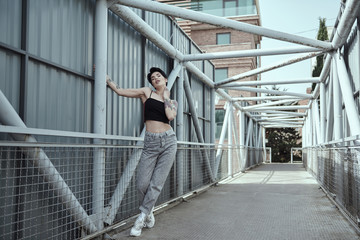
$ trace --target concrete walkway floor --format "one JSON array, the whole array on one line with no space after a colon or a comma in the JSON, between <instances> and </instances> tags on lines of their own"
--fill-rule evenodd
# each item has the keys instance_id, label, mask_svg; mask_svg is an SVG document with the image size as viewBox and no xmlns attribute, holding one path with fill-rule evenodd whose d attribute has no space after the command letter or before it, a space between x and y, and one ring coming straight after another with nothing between
<instances>
[{"instance_id":1,"label":"concrete walkway floor","mask_svg":"<svg viewBox=\"0 0 360 240\"><path fill-rule=\"evenodd\" d=\"M306 172L301 164L265 164L251 170L237 177L210 189L187 202L182 203L175 207L156 215L156 223L154 229L144 229L142 235L136 238L129 237L130 228L112 236L116 239L140 239L175 240L190 239L223 240L227 239L258 240L273 240L289 239L293 240L326 239L342 240L349 239L360 239L355 230L326 196L312 176Z\"/></svg>"}]
</instances>

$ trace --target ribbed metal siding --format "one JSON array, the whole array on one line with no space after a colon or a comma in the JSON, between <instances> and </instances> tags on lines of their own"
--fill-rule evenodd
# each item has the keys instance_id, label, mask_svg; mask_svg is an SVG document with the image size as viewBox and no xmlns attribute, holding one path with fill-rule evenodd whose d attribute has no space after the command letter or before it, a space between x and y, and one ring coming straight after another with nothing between
<instances>
[{"instance_id":1,"label":"ribbed metal siding","mask_svg":"<svg viewBox=\"0 0 360 240\"><path fill-rule=\"evenodd\" d=\"M92 83L89 81L65 72L50 68L42 64L31 61L29 63L29 76L26 85L26 95L25 106L26 112L25 117L27 126L32 127L50 129L74 131L90 132L91 128L92 96Z\"/></svg>"},{"instance_id":2,"label":"ribbed metal siding","mask_svg":"<svg viewBox=\"0 0 360 240\"><path fill-rule=\"evenodd\" d=\"M21 44L21 34L22 4L22 0L0 0L0 32L1 30L0 38L0 42L4 43L17 48L20 48Z\"/></svg>"},{"instance_id":3,"label":"ribbed metal siding","mask_svg":"<svg viewBox=\"0 0 360 240\"><path fill-rule=\"evenodd\" d=\"M92 124L93 84L92 80L93 70L93 27L95 7L95 0L53 1L28 1L28 33L27 40L29 60L25 86L24 106L25 110L25 122L29 127L86 132L91 132ZM109 12L108 41L108 74L123 88L135 88L148 85L145 74L151 66L160 66L169 74L172 67L171 60L166 54L149 42L144 45L140 35L116 16ZM108 123L107 133L129 136L138 136L143 126L142 117L142 105L139 99L130 99L117 96L108 89L107 97L108 107L107 111ZM20 104L20 56L0 47L1 78L0 86L16 110ZM183 52L189 52L190 42L186 35L172 23L170 18L157 14L147 14L146 19L157 31L169 41L178 44L177 48ZM16 48L20 48L21 1L6 1L10 9L1 17L13 19L16 15L17 23L14 19L11 32L1 39L1 43L8 44L6 41L13 43ZM46 221L40 228L50 229L51 234L65 239L67 233L76 232L76 225L74 229L52 230L51 224L57 225L58 221L70 218L65 212L64 215L49 215ZM195 154L186 164L194 165L189 173L188 186L200 184L201 180L200 175L203 170L194 164L199 157ZM191 79L192 84L199 95L198 108L202 109L198 116L203 117L210 105L204 108L203 84L196 79ZM72 165L62 162L65 158L62 154L52 156L49 150L48 155L57 169L62 173L71 172ZM92 183L90 171L85 171L83 165L79 165L79 170L73 175L64 177L68 183L73 182L77 179ZM43 201L43 207L49 209L51 205L62 210L62 202L50 203L46 202L50 196L37 196L33 194L30 199L35 202ZM190 116L187 114L185 140L196 139ZM107 163L108 167L121 174L127 162L115 160ZM173 189L173 181L174 175L170 175L166 183L162 196L158 201L163 201ZM91 214L91 191L87 191L80 197L82 203ZM36 137L40 141L57 142L65 140L55 137ZM40 219L43 213L36 208L31 213L30 219ZM75 193L81 192L81 186L75 183L70 186ZM36 232L40 229L31 229L31 222L27 222L25 227ZM1 25L1 30L8 31L10 27ZM89 155L84 158L91 162L93 157ZM134 182L129 188L134 195ZM16 173L12 172L10 177L16 178ZM199 51L193 46L191 51ZM31 208L31 204L26 204L26 208ZM142 11L135 10L140 16ZM13 41L14 36L18 37L17 41ZM107 193L113 193L107 187ZM172 93L176 92L175 86ZM47 184L43 185L48 188Z\"/></svg>"},{"instance_id":4,"label":"ribbed metal siding","mask_svg":"<svg viewBox=\"0 0 360 240\"><path fill-rule=\"evenodd\" d=\"M159 67L163 70L168 74L170 73L169 59L167 55L161 50L148 40L146 41L145 58L145 73L147 73L150 68L154 66ZM149 12L145 12L145 21L156 31L165 39L170 42L171 30L171 22L169 18L163 15Z\"/></svg>"},{"instance_id":5,"label":"ribbed metal siding","mask_svg":"<svg viewBox=\"0 0 360 240\"><path fill-rule=\"evenodd\" d=\"M20 76L20 56L16 54L6 51L0 48L0 88L1 90L7 98L17 112L19 110L19 106Z\"/></svg>"},{"instance_id":6,"label":"ribbed metal siding","mask_svg":"<svg viewBox=\"0 0 360 240\"><path fill-rule=\"evenodd\" d=\"M92 74L93 42L94 1L29 1L29 17L28 21L29 33L28 40L29 52L47 61L69 69L69 71L65 71L34 61L29 61L28 75L26 84L25 105L25 119L27 126L50 129L76 131L91 132L92 106L92 82L88 79L77 76L75 73L83 74L84 76Z\"/></svg>"},{"instance_id":7,"label":"ribbed metal siding","mask_svg":"<svg viewBox=\"0 0 360 240\"><path fill-rule=\"evenodd\" d=\"M93 50L92 46L94 5L96 1L76 0L78 1L56 0L48 1L29 1L29 52L32 54L85 74L91 75L93 66L92 62L93 58Z\"/></svg>"},{"instance_id":8,"label":"ribbed metal siding","mask_svg":"<svg viewBox=\"0 0 360 240\"><path fill-rule=\"evenodd\" d=\"M142 76L142 54L141 35L138 33L120 18L111 12L109 12L108 29L108 74L121 88L138 88L143 87L144 76ZM107 133L110 134L129 136L139 136L143 126L142 119L142 102L138 99L120 97L109 89L108 88L107 97Z\"/></svg>"},{"instance_id":9,"label":"ribbed metal siding","mask_svg":"<svg viewBox=\"0 0 360 240\"><path fill-rule=\"evenodd\" d=\"M0 47L0 88L1 90L13 106L16 111L20 110L19 109L19 102L20 68L20 55L14 53L6 50ZM21 48L21 31L22 9L22 0L2 0L0 3L0 42L11 46L15 48Z\"/></svg>"}]
</instances>

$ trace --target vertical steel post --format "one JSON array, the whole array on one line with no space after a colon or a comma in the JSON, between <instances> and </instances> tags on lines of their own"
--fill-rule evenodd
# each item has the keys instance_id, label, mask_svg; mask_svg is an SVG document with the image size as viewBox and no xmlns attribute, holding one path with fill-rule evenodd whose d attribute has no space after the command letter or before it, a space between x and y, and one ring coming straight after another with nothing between
<instances>
[{"instance_id":1,"label":"vertical steel post","mask_svg":"<svg viewBox=\"0 0 360 240\"><path fill-rule=\"evenodd\" d=\"M244 161L245 165L244 163L244 168L246 168L247 159L248 155L249 147L250 147L251 137L253 134L253 121L250 117L249 122L248 131L246 139L245 148Z\"/></svg>"},{"instance_id":2,"label":"vertical steel post","mask_svg":"<svg viewBox=\"0 0 360 240\"><path fill-rule=\"evenodd\" d=\"M210 143L215 145L216 124L215 113L215 89L212 88L210 91L210 106L211 104L210 111ZM210 158L212 163L213 161L214 165L214 169L213 171L214 175L214 178L217 178L217 169L215 168L216 164L215 164L216 161L215 148L211 148L210 151Z\"/></svg>"},{"instance_id":3,"label":"vertical steel post","mask_svg":"<svg viewBox=\"0 0 360 240\"><path fill-rule=\"evenodd\" d=\"M194 124L196 134L198 139L200 143L204 143L204 140L200 125L199 124L198 117L194 104L192 94L188 77L187 73L185 73L184 84L184 90L187 100L191 114L192 119ZM206 149L203 149L202 153L204 158L206 167L209 174L212 182L216 181L215 180L215 177L212 171L211 164Z\"/></svg>"},{"instance_id":4,"label":"vertical steel post","mask_svg":"<svg viewBox=\"0 0 360 240\"><path fill-rule=\"evenodd\" d=\"M178 141L184 141L184 88L183 86L184 82L184 78L183 80L185 68L182 68L181 72L180 70L179 78L177 82L177 95L178 107L176 120L177 126L176 125L177 137ZM183 187L184 181L184 154L183 150L181 150L177 152L176 164L177 178L177 195L180 196L184 193Z\"/></svg>"},{"instance_id":5,"label":"vertical steel post","mask_svg":"<svg viewBox=\"0 0 360 240\"><path fill-rule=\"evenodd\" d=\"M317 146L320 142L321 133L320 130L319 110L319 108L317 100L315 99L312 104L312 110L314 118L314 125L315 140Z\"/></svg>"},{"instance_id":6,"label":"vertical steel post","mask_svg":"<svg viewBox=\"0 0 360 240\"><path fill-rule=\"evenodd\" d=\"M262 138L263 151L264 151L263 156L264 158L263 157L263 162L266 162L267 155L266 152L266 139L265 132L266 134L265 129L266 128L262 127L262 131L263 137L262 135L263 140Z\"/></svg>"},{"instance_id":7,"label":"vertical steel post","mask_svg":"<svg viewBox=\"0 0 360 240\"><path fill-rule=\"evenodd\" d=\"M232 159L232 148L233 150L232 141L232 136L233 138L232 130L233 106L232 102L228 102L229 112L230 110L228 121L228 176L233 176Z\"/></svg>"},{"instance_id":8,"label":"vertical steel post","mask_svg":"<svg viewBox=\"0 0 360 240\"><path fill-rule=\"evenodd\" d=\"M225 106L226 110L225 114L222 128L218 145L218 148L216 152L216 156L215 169L214 173L215 175L218 171L222 156L223 146L225 140L227 127L228 125L228 120L230 113L230 109L226 104Z\"/></svg>"},{"instance_id":9,"label":"vertical steel post","mask_svg":"<svg viewBox=\"0 0 360 240\"><path fill-rule=\"evenodd\" d=\"M333 98L334 104L333 102L334 110L334 128L333 126L334 132L334 140L337 140L343 138L343 131L342 120L343 122L342 113L342 99L340 86L338 74L336 61L332 61L336 64L332 65L333 69Z\"/></svg>"},{"instance_id":10,"label":"vertical steel post","mask_svg":"<svg viewBox=\"0 0 360 240\"><path fill-rule=\"evenodd\" d=\"M325 142L325 137L326 131L325 133L326 121L326 100L325 87L325 83L321 82L320 85L320 135L321 133L320 142L321 144Z\"/></svg>"},{"instance_id":11,"label":"vertical steel post","mask_svg":"<svg viewBox=\"0 0 360 240\"><path fill-rule=\"evenodd\" d=\"M239 131L240 131L239 135L239 139L241 151L241 172L245 173L245 164L246 166L245 157L245 150L246 152L245 143L245 113L242 111L240 111L239 114Z\"/></svg>"},{"instance_id":12,"label":"vertical steel post","mask_svg":"<svg viewBox=\"0 0 360 240\"><path fill-rule=\"evenodd\" d=\"M334 116L334 109L333 105L334 101L333 89L334 79L333 81L334 72L333 74L334 63L331 64L329 79L327 94L327 101L326 103L327 107L326 114L327 118L326 125L325 142L331 141L333 136Z\"/></svg>"},{"instance_id":13,"label":"vertical steel post","mask_svg":"<svg viewBox=\"0 0 360 240\"><path fill-rule=\"evenodd\" d=\"M107 31L108 15L107 0L96 0L95 25L95 39L94 56L95 70L94 93L94 107L93 105L94 118L93 125L94 133L101 134L106 134L106 82L107 60ZM94 148L93 179L93 213L96 217L96 225L99 230L103 229L104 226L103 221L104 200L105 188L105 148ZM94 144L104 144L106 141L99 139L94 139Z\"/></svg>"},{"instance_id":14,"label":"vertical steel post","mask_svg":"<svg viewBox=\"0 0 360 240\"><path fill-rule=\"evenodd\" d=\"M344 59L338 52L335 56L336 60L336 64L338 72L339 81L345 107L345 109L347 117L351 122L350 127L350 131L352 136L359 135L360 133L360 120L359 116L358 109L354 100L354 93L351 86L351 80L348 74L345 63Z\"/></svg>"}]
</instances>

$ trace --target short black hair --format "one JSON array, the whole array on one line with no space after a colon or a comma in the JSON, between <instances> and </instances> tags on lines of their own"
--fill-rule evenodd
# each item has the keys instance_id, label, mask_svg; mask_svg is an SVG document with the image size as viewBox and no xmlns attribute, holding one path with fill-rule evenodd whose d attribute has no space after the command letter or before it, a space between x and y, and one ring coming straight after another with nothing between
<instances>
[{"instance_id":1,"label":"short black hair","mask_svg":"<svg viewBox=\"0 0 360 240\"><path fill-rule=\"evenodd\" d=\"M153 68L150 68L149 73L147 75L147 79L152 86L151 75L155 72L159 72L163 77L167 79L167 76L165 72L159 68L155 67L151 67Z\"/></svg>"}]
</instances>

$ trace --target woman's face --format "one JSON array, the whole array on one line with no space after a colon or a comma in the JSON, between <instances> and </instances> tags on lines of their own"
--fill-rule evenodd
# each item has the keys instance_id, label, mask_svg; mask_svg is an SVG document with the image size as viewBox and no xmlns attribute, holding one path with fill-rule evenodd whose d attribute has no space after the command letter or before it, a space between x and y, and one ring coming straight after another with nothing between
<instances>
[{"instance_id":1,"label":"woman's face","mask_svg":"<svg viewBox=\"0 0 360 240\"><path fill-rule=\"evenodd\" d=\"M152 73L151 77L151 81L154 88L157 89L158 87L165 86L166 88L167 79L163 77L163 75L162 74L158 72L153 72L155 73Z\"/></svg>"}]
</instances>

